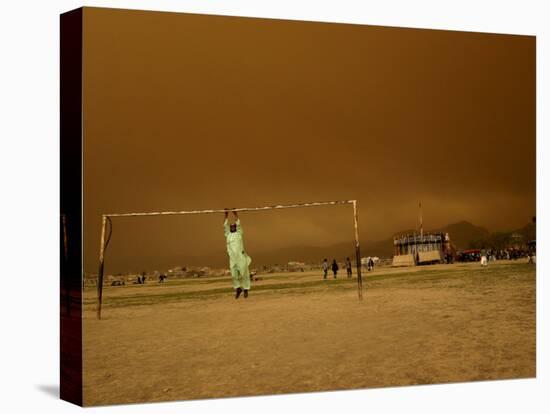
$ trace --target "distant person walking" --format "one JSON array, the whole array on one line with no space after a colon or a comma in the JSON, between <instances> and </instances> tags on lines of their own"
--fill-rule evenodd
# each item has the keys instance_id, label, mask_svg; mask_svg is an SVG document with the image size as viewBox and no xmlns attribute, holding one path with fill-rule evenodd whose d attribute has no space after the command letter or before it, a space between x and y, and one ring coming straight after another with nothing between
<instances>
[{"instance_id":1,"label":"distant person walking","mask_svg":"<svg viewBox=\"0 0 550 414\"><path fill-rule=\"evenodd\" d=\"M350 278L352 277L352 264L349 257L347 257L346 260L346 265L347 277Z\"/></svg>"},{"instance_id":2,"label":"distant person walking","mask_svg":"<svg viewBox=\"0 0 550 414\"><path fill-rule=\"evenodd\" d=\"M334 275L334 279L338 278L337 277L337 273L339 269L339 267L335 259L334 258L331 268L332 270Z\"/></svg>"},{"instance_id":3,"label":"distant person walking","mask_svg":"<svg viewBox=\"0 0 550 414\"><path fill-rule=\"evenodd\" d=\"M374 271L374 261L371 256L370 258L369 256L368 261L368 269L369 273L370 271Z\"/></svg>"},{"instance_id":4,"label":"distant person walking","mask_svg":"<svg viewBox=\"0 0 550 414\"><path fill-rule=\"evenodd\" d=\"M323 262L322 266L324 273L324 279L327 279L327 277L329 266L327 259L325 258Z\"/></svg>"},{"instance_id":5,"label":"distant person walking","mask_svg":"<svg viewBox=\"0 0 550 414\"><path fill-rule=\"evenodd\" d=\"M482 267L486 267L488 264L487 256L485 254L481 256L480 262Z\"/></svg>"}]
</instances>

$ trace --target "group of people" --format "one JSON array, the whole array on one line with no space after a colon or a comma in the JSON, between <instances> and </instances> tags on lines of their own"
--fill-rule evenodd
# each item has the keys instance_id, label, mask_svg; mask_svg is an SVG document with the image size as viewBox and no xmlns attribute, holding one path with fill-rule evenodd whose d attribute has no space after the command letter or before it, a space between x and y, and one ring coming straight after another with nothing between
<instances>
[{"instance_id":1,"label":"group of people","mask_svg":"<svg viewBox=\"0 0 550 414\"><path fill-rule=\"evenodd\" d=\"M480 262L481 266L486 267L490 261L501 260L516 260L520 258L527 258L529 264L536 264L536 255L534 250L525 250L513 248L509 248L511 249L497 250L489 249L481 253L480 258Z\"/></svg>"},{"instance_id":2,"label":"group of people","mask_svg":"<svg viewBox=\"0 0 550 414\"><path fill-rule=\"evenodd\" d=\"M495 250L491 249L487 250L487 255L491 258L498 260L516 260L523 257L530 257L533 253L529 250L525 249L513 248L507 248L509 249Z\"/></svg>"},{"instance_id":3,"label":"group of people","mask_svg":"<svg viewBox=\"0 0 550 414\"><path fill-rule=\"evenodd\" d=\"M497 260L516 260L522 258L532 259L530 258L535 255L535 250L533 249L510 248L504 249L494 249L491 248L487 249L473 249L457 253L457 262L482 262L482 257L486 257L483 261L491 262ZM446 260L447 263L451 263L455 260L448 261Z\"/></svg>"},{"instance_id":4,"label":"group of people","mask_svg":"<svg viewBox=\"0 0 550 414\"><path fill-rule=\"evenodd\" d=\"M324 279L327 279L329 268L332 270L333 274L333 278L336 279L339 268L338 264L336 260L337 259L333 259L332 263L329 267L329 264L327 258L325 258L322 263L322 267L324 274ZM352 265L351 261L349 257L347 257L345 263L346 270L348 279L352 277Z\"/></svg>"},{"instance_id":5,"label":"group of people","mask_svg":"<svg viewBox=\"0 0 550 414\"><path fill-rule=\"evenodd\" d=\"M513 248L501 249L502 250L494 249L489 249L481 251L480 256L480 262L483 267L487 266L490 261L503 260L516 260L522 258L527 258L529 264L536 264L536 253L535 249L530 248L526 249L517 248Z\"/></svg>"},{"instance_id":6,"label":"group of people","mask_svg":"<svg viewBox=\"0 0 550 414\"><path fill-rule=\"evenodd\" d=\"M141 274L137 276L136 282L133 283L141 284L145 284L147 278L146 277L145 273L141 273Z\"/></svg>"},{"instance_id":7,"label":"group of people","mask_svg":"<svg viewBox=\"0 0 550 414\"><path fill-rule=\"evenodd\" d=\"M147 279L146 275L144 272L137 276L135 283L136 284L145 284ZM159 280L158 283L164 283L164 282L167 277L165 274L161 273L158 277Z\"/></svg>"}]
</instances>

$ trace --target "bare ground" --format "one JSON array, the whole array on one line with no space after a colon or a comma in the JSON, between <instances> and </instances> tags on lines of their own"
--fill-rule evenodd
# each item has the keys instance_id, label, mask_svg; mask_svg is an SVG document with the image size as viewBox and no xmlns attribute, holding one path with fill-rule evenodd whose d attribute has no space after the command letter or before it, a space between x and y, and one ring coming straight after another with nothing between
<instances>
[{"instance_id":1,"label":"bare ground","mask_svg":"<svg viewBox=\"0 0 550 414\"><path fill-rule=\"evenodd\" d=\"M233 299L229 279L198 279L104 289L103 320L95 320L95 289L85 290L84 351L84 404L91 405L301 392L532 377L536 376L535 305L535 267L519 261L492 263L484 270L476 264L442 265L409 269L379 269L366 277L363 302L358 301L355 279L324 280L314 272L267 275L254 284L249 299Z\"/></svg>"}]
</instances>

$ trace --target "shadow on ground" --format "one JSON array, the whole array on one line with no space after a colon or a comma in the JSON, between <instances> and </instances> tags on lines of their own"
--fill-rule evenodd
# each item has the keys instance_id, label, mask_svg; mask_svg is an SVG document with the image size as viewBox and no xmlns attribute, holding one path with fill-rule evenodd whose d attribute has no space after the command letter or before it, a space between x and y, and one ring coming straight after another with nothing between
<instances>
[{"instance_id":1,"label":"shadow on ground","mask_svg":"<svg viewBox=\"0 0 550 414\"><path fill-rule=\"evenodd\" d=\"M55 384L41 384L36 386L36 388L45 394L55 398L55 399L59 399L59 385Z\"/></svg>"}]
</instances>

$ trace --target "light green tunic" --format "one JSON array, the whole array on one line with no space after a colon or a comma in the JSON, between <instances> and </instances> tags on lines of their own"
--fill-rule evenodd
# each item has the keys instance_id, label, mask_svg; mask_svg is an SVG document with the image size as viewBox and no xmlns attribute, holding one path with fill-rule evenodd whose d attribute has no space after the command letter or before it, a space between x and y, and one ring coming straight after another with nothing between
<instances>
[{"instance_id":1,"label":"light green tunic","mask_svg":"<svg viewBox=\"0 0 550 414\"><path fill-rule=\"evenodd\" d=\"M229 262L232 278L233 286L236 290L239 287L247 290L250 289L250 277L249 266L251 262L251 258L246 253L244 249L243 238L243 231L238 218L236 222L237 227L236 231L232 233L227 218L224 222L224 232L226 239L227 250L229 257Z\"/></svg>"}]
</instances>

